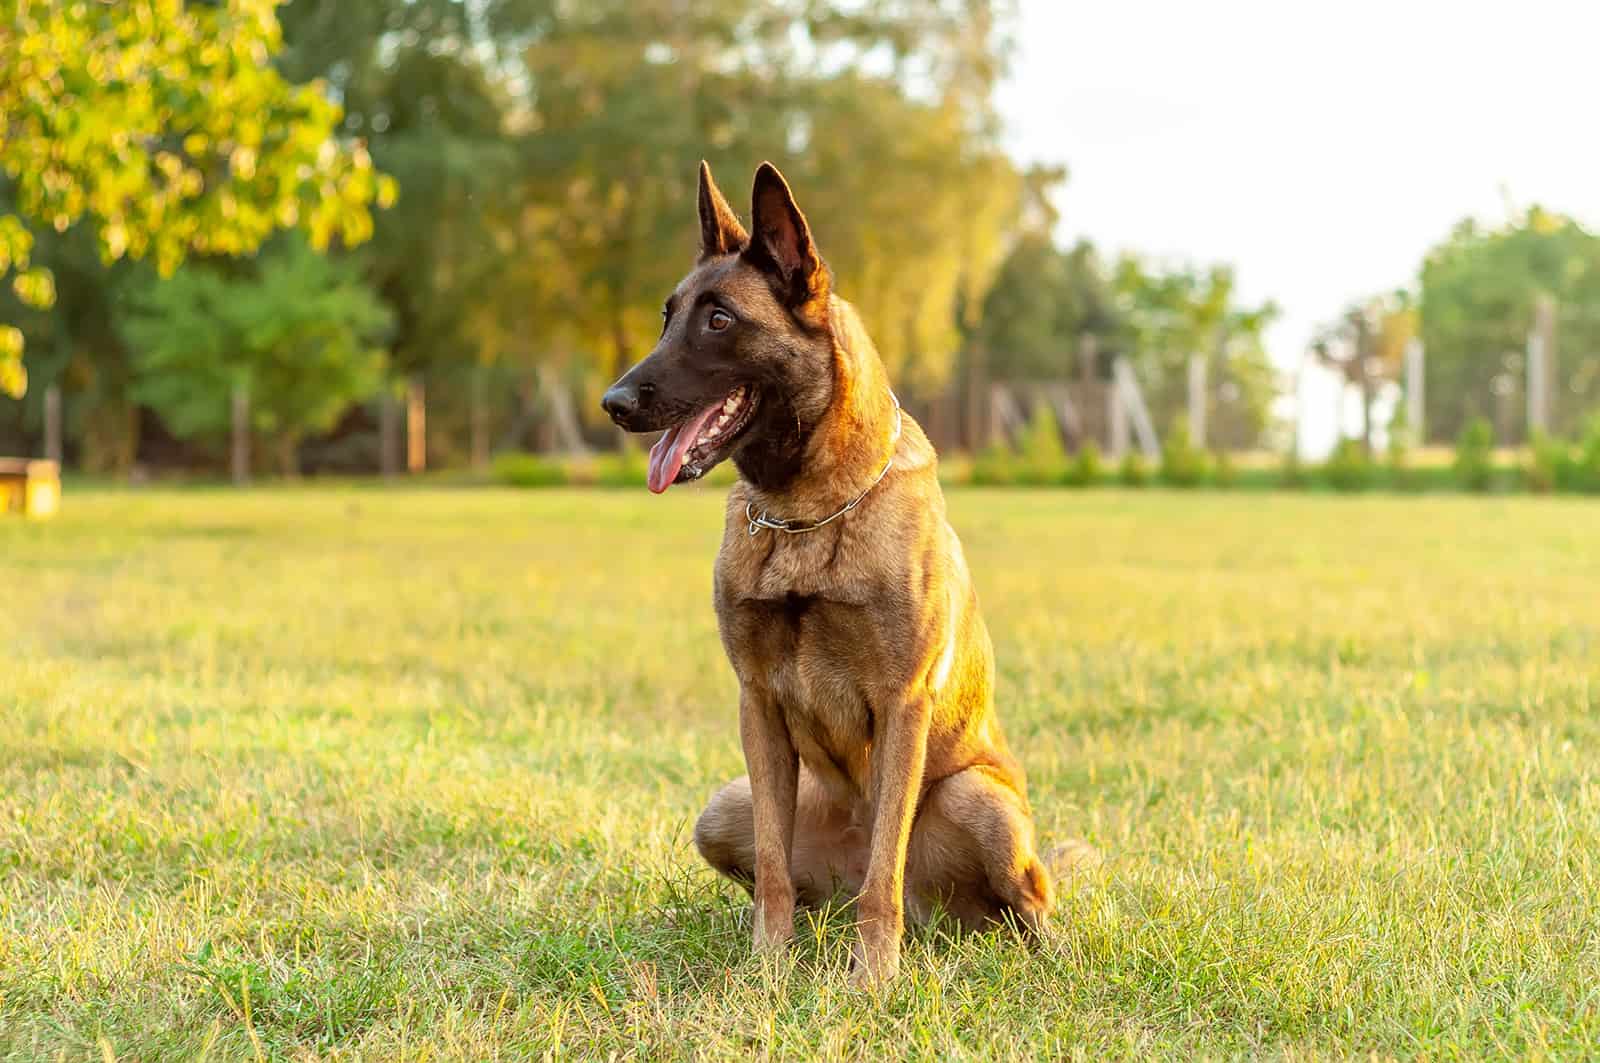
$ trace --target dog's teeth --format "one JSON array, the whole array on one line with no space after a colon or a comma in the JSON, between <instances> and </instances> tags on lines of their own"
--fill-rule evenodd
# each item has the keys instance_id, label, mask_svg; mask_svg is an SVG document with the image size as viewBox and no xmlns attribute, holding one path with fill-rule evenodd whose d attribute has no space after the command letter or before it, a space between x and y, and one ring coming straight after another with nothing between
<instances>
[{"instance_id":1,"label":"dog's teeth","mask_svg":"<svg viewBox=\"0 0 1600 1063\"><path fill-rule=\"evenodd\" d=\"M714 424L706 431L706 437L709 438L714 437L720 433L722 427L718 424Z\"/></svg>"}]
</instances>

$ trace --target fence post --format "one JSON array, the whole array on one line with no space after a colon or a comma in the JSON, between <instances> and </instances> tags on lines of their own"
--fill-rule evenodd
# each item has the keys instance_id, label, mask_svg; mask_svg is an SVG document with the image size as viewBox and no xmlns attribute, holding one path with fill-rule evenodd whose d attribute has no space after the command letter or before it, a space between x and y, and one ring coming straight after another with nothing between
<instances>
[{"instance_id":1,"label":"fence post","mask_svg":"<svg viewBox=\"0 0 1600 1063\"><path fill-rule=\"evenodd\" d=\"M1426 445L1424 389L1425 349L1420 338L1412 338L1406 345L1404 356L1405 362L1405 381L1407 420L1408 428L1411 434L1411 445L1419 447Z\"/></svg>"},{"instance_id":2,"label":"fence post","mask_svg":"<svg viewBox=\"0 0 1600 1063\"><path fill-rule=\"evenodd\" d=\"M242 384L236 384L231 395L231 433L230 464L231 478L234 486L246 486L250 477L250 435L249 431L250 411L248 389Z\"/></svg>"},{"instance_id":3,"label":"fence post","mask_svg":"<svg viewBox=\"0 0 1600 1063\"><path fill-rule=\"evenodd\" d=\"M1527 435L1530 442L1536 434L1548 433L1551 409L1550 404L1550 361L1554 322L1554 303L1546 296L1542 296L1536 301L1534 323L1527 339L1526 387L1527 409Z\"/></svg>"},{"instance_id":4,"label":"fence post","mask_svg":"<svg viewBox=\"0 0 1600 1063\"><path fill-rule=\"evenodd\" d=\"M59 468L63 458L63 436L62 397L59 384L53 383L46 388L44 395L44 455L47 460L55 462Z\"/></svg>"},{"instance_id":5,"label":"fence post","mask_svg":"<svg viewBox=\"0 0 1600 1063\"><path fill-rule=\"evenodd\" d=\"M1188 362L1188 426L1192 443L1198 448L1205 447L1207 423L1207 364L1205 356L1199 353L1190 355Z\"/></svg>"},{"instance_id":6,"label":"fence post","mask_svg":"<svg viewBox=\"0 0 1600 1063\"><path fill-rule=\"evenodd\" d=\"M1106 389L1108 437L1108 454L1112 460L1120 461L1127 453L1129 445L1129 426L1127 410L1120 393L1118 378L1114 375L1110 385Z\"/></svg>"}]
</instances>

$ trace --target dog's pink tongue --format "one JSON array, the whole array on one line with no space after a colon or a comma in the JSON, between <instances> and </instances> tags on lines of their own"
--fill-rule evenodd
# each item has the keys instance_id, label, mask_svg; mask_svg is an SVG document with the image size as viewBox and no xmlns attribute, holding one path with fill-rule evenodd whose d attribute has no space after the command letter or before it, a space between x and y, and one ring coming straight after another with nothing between
<instances>
[{"instance_id":1,"label":"dog's pink tongue","mask_svg":"<svg viewBox=\"0 0 1600 1063\"><path fill-rule=\"evenodd\" d=\"M662 493L675 482L687 455L705 424L721 407L723 403L719 402L710 406L686 422L667 430L652 448L649 461L648 486L653 493Z\"/></svg>"},{"instance_id":2,"label":"dog's pink tongue","mask_svg":"<svg viewBox=\"0 0 1600 1063\"><path fill-rule=\"evenodd\" d=\"M680 425L668 429L653 446L650 453L647 483L650 491L658 494L664 492L674 481L683 463L688 447L677 445L684 426Z\"/></svg>"}]
</instances>

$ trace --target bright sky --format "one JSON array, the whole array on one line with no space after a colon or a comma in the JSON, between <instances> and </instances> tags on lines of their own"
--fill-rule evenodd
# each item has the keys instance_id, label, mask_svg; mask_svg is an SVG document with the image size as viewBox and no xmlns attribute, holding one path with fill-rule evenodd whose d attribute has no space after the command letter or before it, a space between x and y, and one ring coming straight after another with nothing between
<instances>
[{"instance_id":1,"label":"bright sky","mask_svg":"<svg viewBox=\"0 0 1600 1063\"><path fill-rule=\"evenodd\" d=\"M1124 250L1202 262L1232 262L1247 300L1276 300L1284 315L1269 337L1275 362L1292 368L1317 325L1358 297L1413 282L1425 251L1466 214L1498 222L1508 208L1535 202L1600 223L1600 3L1595 0L1386 0L1345 0L1337 5L1296 0L1021 0L1022 24L1013 77L1000 94L1013 149L1022 159L1065 163L1071 174L1060 199L1063 240L1088 237L1109 254ZM1308 449L1320 453L1333 440L1333 397L1325 380L1310 380L1305 391L1310 412Z\"/></svg>"}]
</instances>

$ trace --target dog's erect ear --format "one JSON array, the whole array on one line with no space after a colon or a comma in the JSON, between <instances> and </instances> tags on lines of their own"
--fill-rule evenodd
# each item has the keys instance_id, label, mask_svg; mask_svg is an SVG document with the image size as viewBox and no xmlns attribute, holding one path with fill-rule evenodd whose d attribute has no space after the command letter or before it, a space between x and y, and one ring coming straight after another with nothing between
<instances>
[{"instance_id":1,"label":"dog's erect ear","mask_svg":"<svg viewBox=\"0 0 1600 1063\"><path fill-rule=\"evenodd\" d=\"M748 242L748 234L714 182L708 163L702 160L699 170L698 207L701 232L700 259L737 252Z\"/></svg>"},{"instance_id":2,"label":"dog's erect ear","mask_svg":"<svg viewBox=\"0 0 1600 1063\"><path fill-rule=\"evenodd\" d=\"M808 225L781 173L769 162L763 162L755 175L752 197L752 235L744 254L747 261L766 272L773 278L780 294L789 307L796 308L827 297L829 284L828 272L814 245Z\"/></svg>"}]
</instances>

